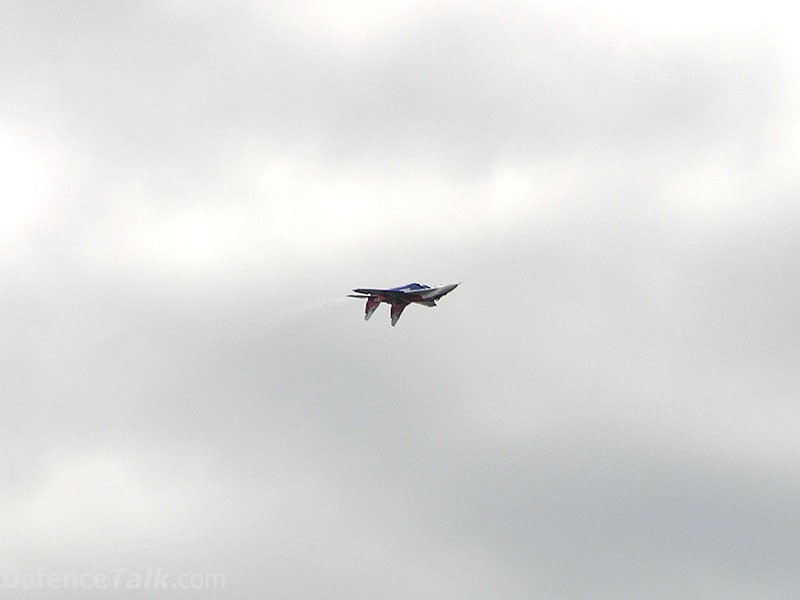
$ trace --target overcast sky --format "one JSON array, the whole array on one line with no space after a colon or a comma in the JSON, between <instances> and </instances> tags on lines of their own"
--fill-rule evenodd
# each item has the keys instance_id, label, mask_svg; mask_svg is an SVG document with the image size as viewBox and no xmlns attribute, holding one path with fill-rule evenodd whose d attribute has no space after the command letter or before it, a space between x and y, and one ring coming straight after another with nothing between
<instances>
[{"instance_id":1,"label":"overcast sky","mask_svg":"<svg viewBox=\"0 0 800 600\"><path fill-rule=\"evenodd\" d=\"M791 598L800 590L800 86L799 17L768 3L638 2L531 4L496 2L294 2L154 0L132 2L17 2L4 9L0 63L0 388L0 598L491 598L496 599ZM464 282L435 308L411 306L393 329L385 305L365 324L362 302L344 297L352 288L402 285ZM150 570L178 574L223 574L224 590L57 589L68 573L132 577Z\"/></svg>"}]
</instances>

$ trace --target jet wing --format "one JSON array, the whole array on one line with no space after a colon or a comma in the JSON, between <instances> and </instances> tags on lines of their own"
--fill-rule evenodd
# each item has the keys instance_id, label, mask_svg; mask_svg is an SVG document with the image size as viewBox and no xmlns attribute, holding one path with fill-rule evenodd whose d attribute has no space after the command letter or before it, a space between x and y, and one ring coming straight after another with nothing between
<instances>
[{"instance_id":1,"label":"jet wing","mask_svg":"<svg viewBox=\"0 0 800 600\"><path fill-rule=\"evenodd\" d=\"M401 315L403 311L409 303L391 303L391 325L395 326Z\"/></svg>"}]
</instances>

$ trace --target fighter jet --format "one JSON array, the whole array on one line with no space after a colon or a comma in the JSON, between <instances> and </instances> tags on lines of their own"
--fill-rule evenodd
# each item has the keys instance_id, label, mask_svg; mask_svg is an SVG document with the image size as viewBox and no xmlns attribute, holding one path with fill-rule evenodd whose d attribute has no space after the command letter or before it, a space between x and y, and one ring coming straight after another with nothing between
<instances>
[{"instance_id":1,"label":"fighter jet","mask_svg":"<svg viewBox=\"0 0 800 600\"><path fill-rule=\"evenodd\" d=\"M353 290L359 295L349 294L348 297L366 299L365 320L369 319L382 302L391 304L391 325L395 326L403 311L409 304L414 303L430 307L436 306L436 300L455 289L459 284L451 284L433 288L427 285L416 283L410 283L403 286L387 289L358 288Z\"/></svg>"}]
</instances>

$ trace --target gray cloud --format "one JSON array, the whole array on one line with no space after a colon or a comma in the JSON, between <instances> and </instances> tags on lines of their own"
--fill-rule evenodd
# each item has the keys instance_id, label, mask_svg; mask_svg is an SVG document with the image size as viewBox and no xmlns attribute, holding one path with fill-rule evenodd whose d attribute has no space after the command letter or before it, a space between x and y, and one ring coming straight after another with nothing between
<instances>
[{"instance_id":1,"label":"gray cloud","mask_svg":"<svg viewBox=\"0 0 800 600\"><path fill-rule=\"evenodd\" d=\"M792 158L791 62L779 42L755 28L693 37L659 34L547 11L435 10L380 23L384 33L349 41L300 22L289 5L268 14L251 6L216 7L203 14L160 7L124 9L86 4L60 13L30 3L15 8L5 28L11 53L0 63L11 91L1 101L4 149L33 148L30 170L9 178L3 191L32 198L43 208L27 214L11 201L1 206L19 225L0 252L4 321L2 382L6 400L3 434L0 577L18 574L163 570L225 574L226 587L207 596L600 598L605 597L790 597L797 586L797 347L797 181ZM465 282L435 310L411 306L396 329L382 310L364 324L360 303L342 297L355 285L387 285L410 280ZM142 596L141 590L63 590L62 597ZM53 597L53 589L32 589L29 597ZM8 584L0 595L17 598L20 589Z\"/></svg>"},{"instance_id":2,"label":"gray cloud","mask_svg":"<svg viewBox=\"0 0 800 600\"><path fill-rule=\"evenodd\" d=\"M456 10L438 12L362 48L325 45L273 14L256 19L244 12L222 9L212 18L177 17L136 9L87 7L50 22L32 8L19 18L17 78L23 83L12 99L44 112L55 111L63 127L119 164L152 160L148 176L164 172L201 177L209 166L249 141L275 152L317 152L327 160L414 161L414 155L468 171L512 160L533 160L602 147L623 148L627 152L683 151L703 145L752 143L763 130L776 96L781 64L767 35L704 38L691 45L667 38L652 42L634 30L579 27L579 19L552 16L543 11L490 13Z\"/></svg>"}]
</instances>

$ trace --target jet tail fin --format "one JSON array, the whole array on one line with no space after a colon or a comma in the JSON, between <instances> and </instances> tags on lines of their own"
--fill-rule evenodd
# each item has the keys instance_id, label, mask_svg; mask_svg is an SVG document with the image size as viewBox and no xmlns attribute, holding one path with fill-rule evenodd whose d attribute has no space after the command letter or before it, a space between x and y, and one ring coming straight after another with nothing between
<instances>
[{"instance_id":1,"label":"jet tail fin","mask_svg":"<svg viewBox=\"0 0 800 600\"><path fill-rule=\"evenodd\" d=\"M369 320L369 319L375 311L382 301L382 297L378 296L368 296L365 307L365 320Z\"/></svg>"}]
</instances>

